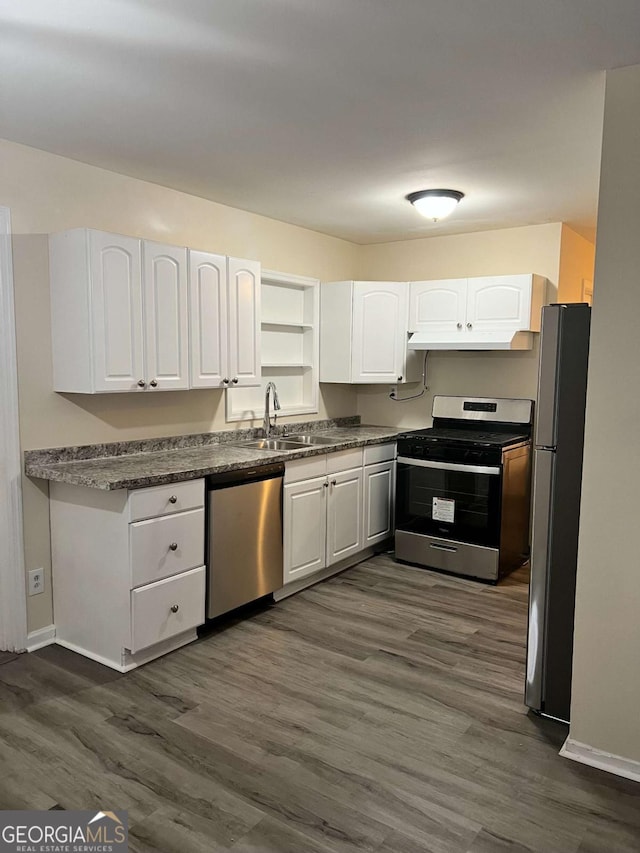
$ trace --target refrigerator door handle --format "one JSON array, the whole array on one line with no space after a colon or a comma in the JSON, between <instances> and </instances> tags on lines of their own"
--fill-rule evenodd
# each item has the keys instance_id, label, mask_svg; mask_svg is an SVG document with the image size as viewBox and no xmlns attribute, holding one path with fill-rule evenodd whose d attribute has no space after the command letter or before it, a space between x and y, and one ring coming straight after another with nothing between
<instances>
[{"instance_id":1,"label":"refrigerator door handle","mask_svg":"<svg viewBox=\"0 0 640 853\"><path fill-rule=\"evenodd\" d=\"M546 630L545 621L549 548L552 536L550 511L552 500L555 460L555 454L551 451L535 451L535 458L533 527L529 603L525 697L525 704L534 710L542 711L544 698L543 691L546 646L545 639Z\"/></svg>"},{"instance_id":2,"label":"refrigerator door handle","mask_svg":"<svg viewBox=\"0 0 640 853\"><path fill-rule=\"evenodd\" d=\"M540 358L538 380L538 398L536 408L536 416L535 445L550 447L555 446L557 442L557 412L556 414L563 320L563 308L559 305L545 306L542 310L542 330L540 344Z\"/></svg>"}]
</instances>

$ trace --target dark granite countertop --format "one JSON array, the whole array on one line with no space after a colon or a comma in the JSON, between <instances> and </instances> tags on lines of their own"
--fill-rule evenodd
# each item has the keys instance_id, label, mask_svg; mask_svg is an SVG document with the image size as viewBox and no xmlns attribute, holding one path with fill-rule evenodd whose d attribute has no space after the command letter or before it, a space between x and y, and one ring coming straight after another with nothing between
<instances>
[{"instance_id":1,"label":"dark granite countertop","mask_svg":"<svg viewBox=\"0 0 640 853\"><path fill-rule=\"evenodd\" d=\"M31 477L105 490L132 489L175 482L253 466L319 455L342 450L393 441L402 430L390 427L350 425L344 426L337 422L312 422L301 425L289 425L289 432L313 432L336 440L330 444L316 445L292 451L269 451L237 446L233 442L242 442L255 436L229 431L193 436L107 445L25 451L25 473ZM324 429L313 429L315 423L321 426L332 425Z\"/></svg>"}]
</instances>

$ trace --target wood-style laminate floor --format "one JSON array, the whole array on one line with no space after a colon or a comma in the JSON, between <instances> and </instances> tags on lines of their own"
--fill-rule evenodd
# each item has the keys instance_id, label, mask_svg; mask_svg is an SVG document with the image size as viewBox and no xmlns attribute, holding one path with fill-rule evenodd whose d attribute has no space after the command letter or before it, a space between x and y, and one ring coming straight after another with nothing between
<instances>
[{"instance_id":1,"label":"wood-style laminate floor","mask_svg":"<svg viewBox=\"0 0 640 853\"><path fill-rule=\"evenodd\" d=\"M523 570L496 588L402 566L381 555L292 598L220 630L179 651L124 676L55 646L0 666L0 808L129 809L130 849L142 853L207 853L232 850L236 853L322 853L365 850L380 853L525 853L637 853L640 849L640 786L558 757L565 727L528 715L522 703L527 587Z\"/></svg>"}]
</instances>

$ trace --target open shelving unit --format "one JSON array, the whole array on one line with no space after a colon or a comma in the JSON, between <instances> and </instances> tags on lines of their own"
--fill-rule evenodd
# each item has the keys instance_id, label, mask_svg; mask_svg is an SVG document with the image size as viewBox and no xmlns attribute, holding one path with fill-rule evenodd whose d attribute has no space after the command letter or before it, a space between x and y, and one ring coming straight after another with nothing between
<instances>
[{"instance_id":1,"label":"open shelving unit","mask_svg":"<svg viewBox=\"0 0 640 853\"><path fill-rule=\"evenodd\" d=\"M316 279L263 270L261 284L261 387L227 389L226 394L226 421L261 419L264 415L264 389L270 380L276 384L281 405L279 416L317 413L318 409L319 327L319 281Z\"/></svg>"}]
</instances>

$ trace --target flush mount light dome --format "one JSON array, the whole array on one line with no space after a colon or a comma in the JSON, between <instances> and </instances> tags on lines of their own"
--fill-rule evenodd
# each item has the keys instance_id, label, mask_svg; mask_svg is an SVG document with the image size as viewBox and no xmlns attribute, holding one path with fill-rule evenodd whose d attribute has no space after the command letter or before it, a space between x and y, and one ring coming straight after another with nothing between
<instances>
[{"instance_id":1,"label":"flush mount light dome","mask_svg":"<svg viewBox=\"0 0 640 853\"><path fill-rule=\"evenodd\" d=\"M452 213L459 201L464 197L464 193L455 190L445 189L433 189L413 192L407 195L406 198L421 214L435 222L448 216Z\"/></svg>"}]
</instances>

